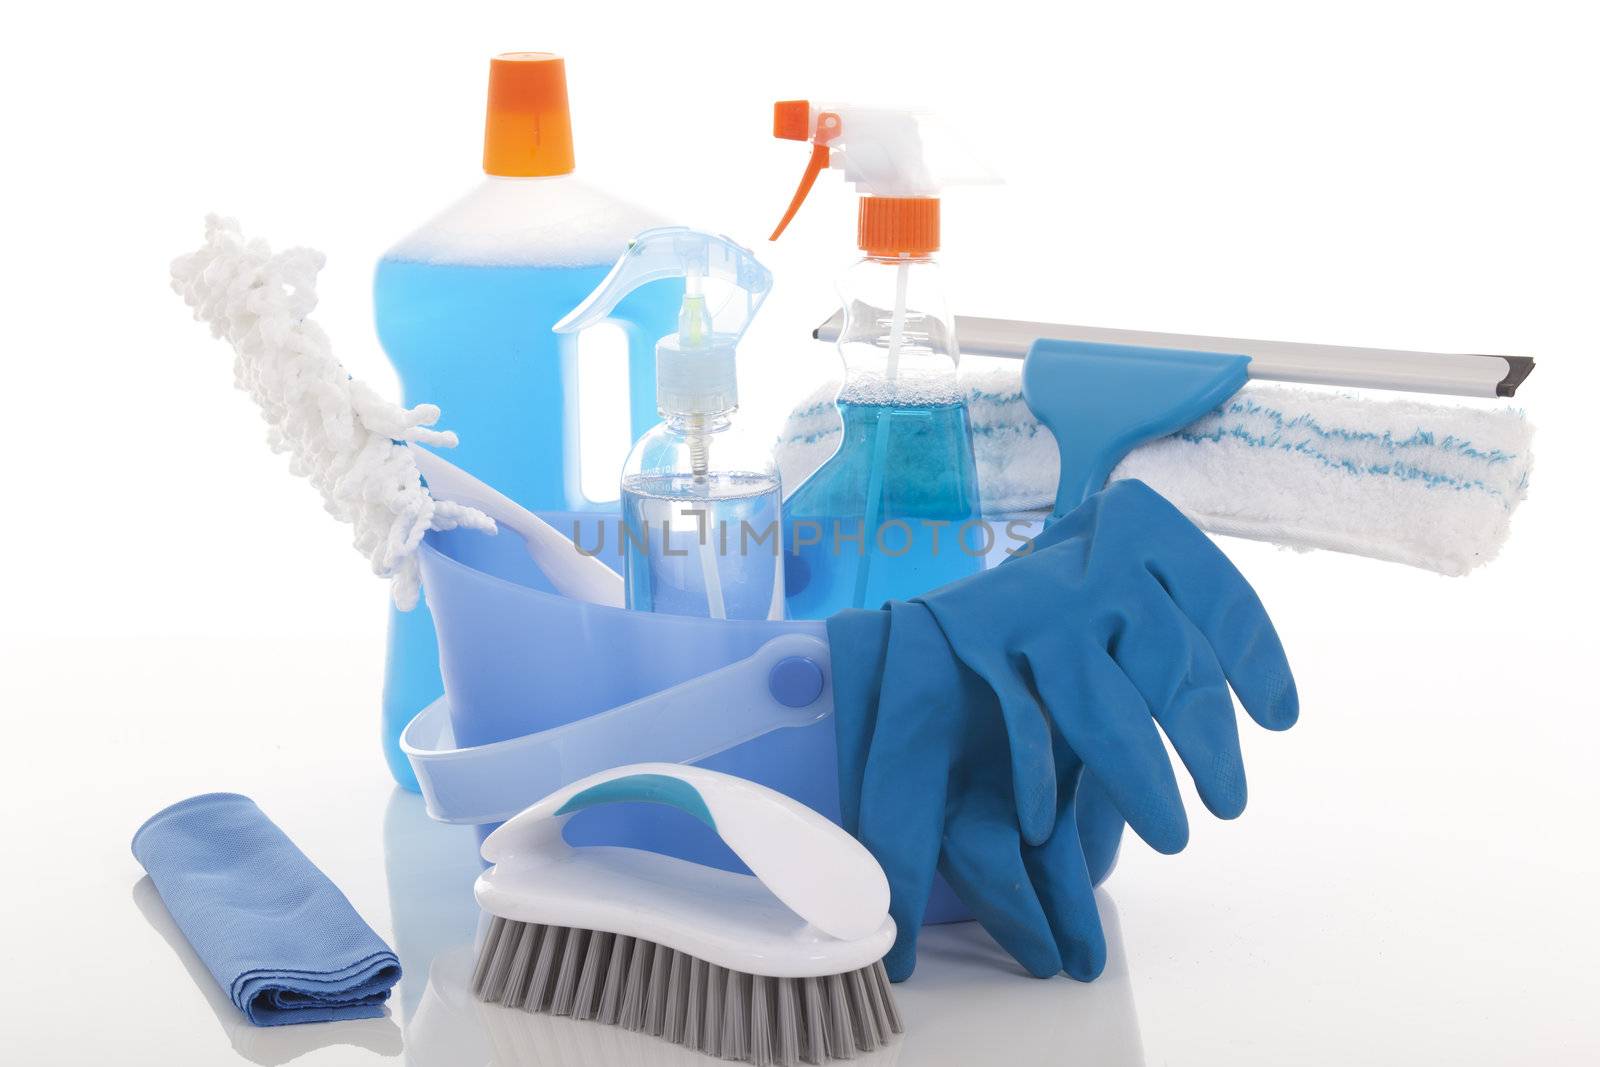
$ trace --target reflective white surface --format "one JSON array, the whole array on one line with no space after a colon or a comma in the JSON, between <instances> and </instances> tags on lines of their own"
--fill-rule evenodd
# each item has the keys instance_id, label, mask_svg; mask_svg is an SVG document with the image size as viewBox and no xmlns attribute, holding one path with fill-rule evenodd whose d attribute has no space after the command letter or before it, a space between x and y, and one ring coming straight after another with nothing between
<instances>
[{"instance_id":1,"label":"reflective white surface","mask_svg":"<svg viewBox=\"0 0 1600 1067\"><path fill-rule=\"evenodd\" d=\"M1132 841L1101 899L1113 957L1105 977L1092 985L1028 979L972 924L927 930L917 973L897 989L909 1031L872 1063L1262 1064L1594 1062L1600 1048L1593 1017L1600 940L1590 903L1597 867L1593 849L1595 715L1561 681L1581 642L1500 636L1497 648L1520 664L1513 678L1495 656L1446 656L1468 636L1447 630L1408 638L1416 660L1450 663L1428 675L1386 652L1410 624L1399 617L1361 635L1327 633L1314 603L1290 601L1278 612L1309 698L1302 724L1284 736L1245 732L1253 801L1243 819L1227 825L1193 813L1193 843L1180 857L1161 857ZM14 768L13 849L3 912L11 963L0 972L8 1020L7 1063L282 1064L676 1064L696 1061L682 1050L626 1033L475 1004L462 984L478 919L469 891L476 872L472 831L429 822L417 797L393 789L377 759L373 687L380 650L367 644L179 641L13 643L3 659L7 706L34 711L11 722L11 740L28 756ZM219 787L252 794L400 953L405 974L384 1020L257 1030L246 1023L199 966L128 850L129 836L147 814L179 797ZM1361 586L1360 564L1262 551L1250 562ZM1229 543L1236 558L1259 550Z\"/></svg>"}]
</instances>

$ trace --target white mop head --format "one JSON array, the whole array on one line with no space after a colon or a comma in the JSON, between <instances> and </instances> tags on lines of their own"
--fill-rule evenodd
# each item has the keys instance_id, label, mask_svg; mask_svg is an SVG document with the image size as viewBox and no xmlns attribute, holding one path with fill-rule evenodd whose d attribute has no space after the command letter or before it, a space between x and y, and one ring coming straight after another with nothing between
<instances>
[{"instance_id":1,"label":"white mop head","mask_svg":"<svg viewBox=\"0 0 1600 1067\"><path fill-rule=\"evenodd\" d=\"M1182 431L1134 450L1111 476L1144 480L1209 532L1267 541L1298 549L1322 548L1402 563L1456 576L1494 557L1507 535L1511 514L1526 493L1533 428L1520 410L1431 403L1252 383L1218 409ZM1009 361L963 376L972 427L978 478L986 515L1013 515L1053 506L1060 461L1055 440L1032 416L1020 394L1020 361ZM778 449L785 491L794 489L838 448L838 422L832 409L836 383L819 390L792 414Z\"/></svg>"},{"instance_id":2,"label":"white mop head","mask_svg":"<svg viewBox=\"0 0 1600 1067\"><path fill-rule=\"evenodd\" d=\"M452 448L457 442L455 433L429 429L439 416L439 408L424 403L408 410L381 397L367 385L350 377L332 354L328 337L309 317L317 302L314 282L326 259L313 249L294 248L275 255L263 240L245 241L235 221L208 216L204 246L172 262L172 286L215 335L235 348L235 384L254 398L268 427L268 442L274 451L290 453L292 473L307 477L321 493L328 512L353 526L355 548L370 560L375 574L391 578L394 603L404 611L416 605L421 582L416 551L426 531L466 527L493 532L494 522L473 508L430 498L405 442Z\"/></svg>"}]
</instances>

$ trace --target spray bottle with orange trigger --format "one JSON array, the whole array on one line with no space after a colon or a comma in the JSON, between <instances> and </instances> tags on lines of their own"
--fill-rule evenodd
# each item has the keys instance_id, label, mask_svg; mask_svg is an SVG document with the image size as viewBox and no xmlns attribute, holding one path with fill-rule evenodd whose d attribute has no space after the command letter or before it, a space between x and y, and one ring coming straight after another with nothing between
<instances>
[{"instance_id":1,"label":"spray bottle with orange trigger","mask_svg":"<svg viewBox=\"0 0 1600 1067\"><path fill-rule=\"evenodd\" d=\"M864 257L837 280L845 314L838 342L846 373L837 402L843 426L840 447L785 500L786 586L790 618L820 618L846 607L876 607L890 599L905 599L981 570L989 543L981 516L968 413L956 380L958 345L934 254L940 246L940 189L947 184L993 181L927 114L895 109L813 105L807 101L785 101L775 105L774 136L813 144L810 162L773 240L788 226L823 169L840 170L859 192L858 243Z\"/></svg>"}]
</instances>

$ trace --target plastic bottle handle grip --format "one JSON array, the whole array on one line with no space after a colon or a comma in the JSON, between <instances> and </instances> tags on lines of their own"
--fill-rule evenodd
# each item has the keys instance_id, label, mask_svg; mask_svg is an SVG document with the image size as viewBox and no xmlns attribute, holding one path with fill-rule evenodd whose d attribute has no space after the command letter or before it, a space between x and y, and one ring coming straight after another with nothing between
<instances>
[{"instance_id":1,"label":"plastic bottle handle grip","mask_svg":"<svg viewBox=\"0 0 1600 1067\"><path fill-rule=\"evenodd\" d=\"M626 319L612 318L604 320L622 329L628 348L629 397L629 446L646 433L660 420L655 401L657 386L656 345L658 337Z\"/></svg>"},{"instance_id":2,"label":"plastic bottle handle grip","mask_svg":"<svg viewBox=\"0 0 1600 1067\"><path fill-rule=\"evenodd\" d=\"M556 791L509 820L486 839L481 852L488 862L516 864L519 859L536 853L546 863L576 850L565 842L560 831L567 820L582 809L606 803L637 801L665 804L687 812L708 825L780 901L808 923L832 937L849 940L870 936L882 926L889 905L889 887L883 872L868 851L848 833L809 808L765 786L705 768L665 763L643 763L604 770Z\"/></svg>"}]
</instances>

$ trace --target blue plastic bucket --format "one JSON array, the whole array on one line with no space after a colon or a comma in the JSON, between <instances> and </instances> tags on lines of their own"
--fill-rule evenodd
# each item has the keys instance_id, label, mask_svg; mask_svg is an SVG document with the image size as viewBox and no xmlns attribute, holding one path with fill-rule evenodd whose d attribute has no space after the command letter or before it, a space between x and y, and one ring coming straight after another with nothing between
<instances>
[{"instance_id":1,"label":"blue plastic bucket","mask_svg":"<svg viewBox=\"0 0 1600 1067\"><path fill-rule=\"evenodd\" d=\"M555 594L515 533L503 529L494 537L467 530L428 533L421 552L422 574L437 631L444 688L456 745L468 748L525 737L616 708L747 658L776 636L798 633L827 639L822 621L726 621L627 611L574 600ZM699 761L700 765L756 781L804 803L835 822L840 818L834 724L830 715L808 725L777 729ZM648 849L723 869L745 869L710 829L672 809L649 804L616 804L591 809L569 823L566 836L575 844L605 844ZM942 881L928 909L930 923L967 917ZM615 518L586 516L580 543L594 546L598 521L615 530ZM571 517L545 516L564 532L572 530Z\"/></svg>"}]
</instances>

